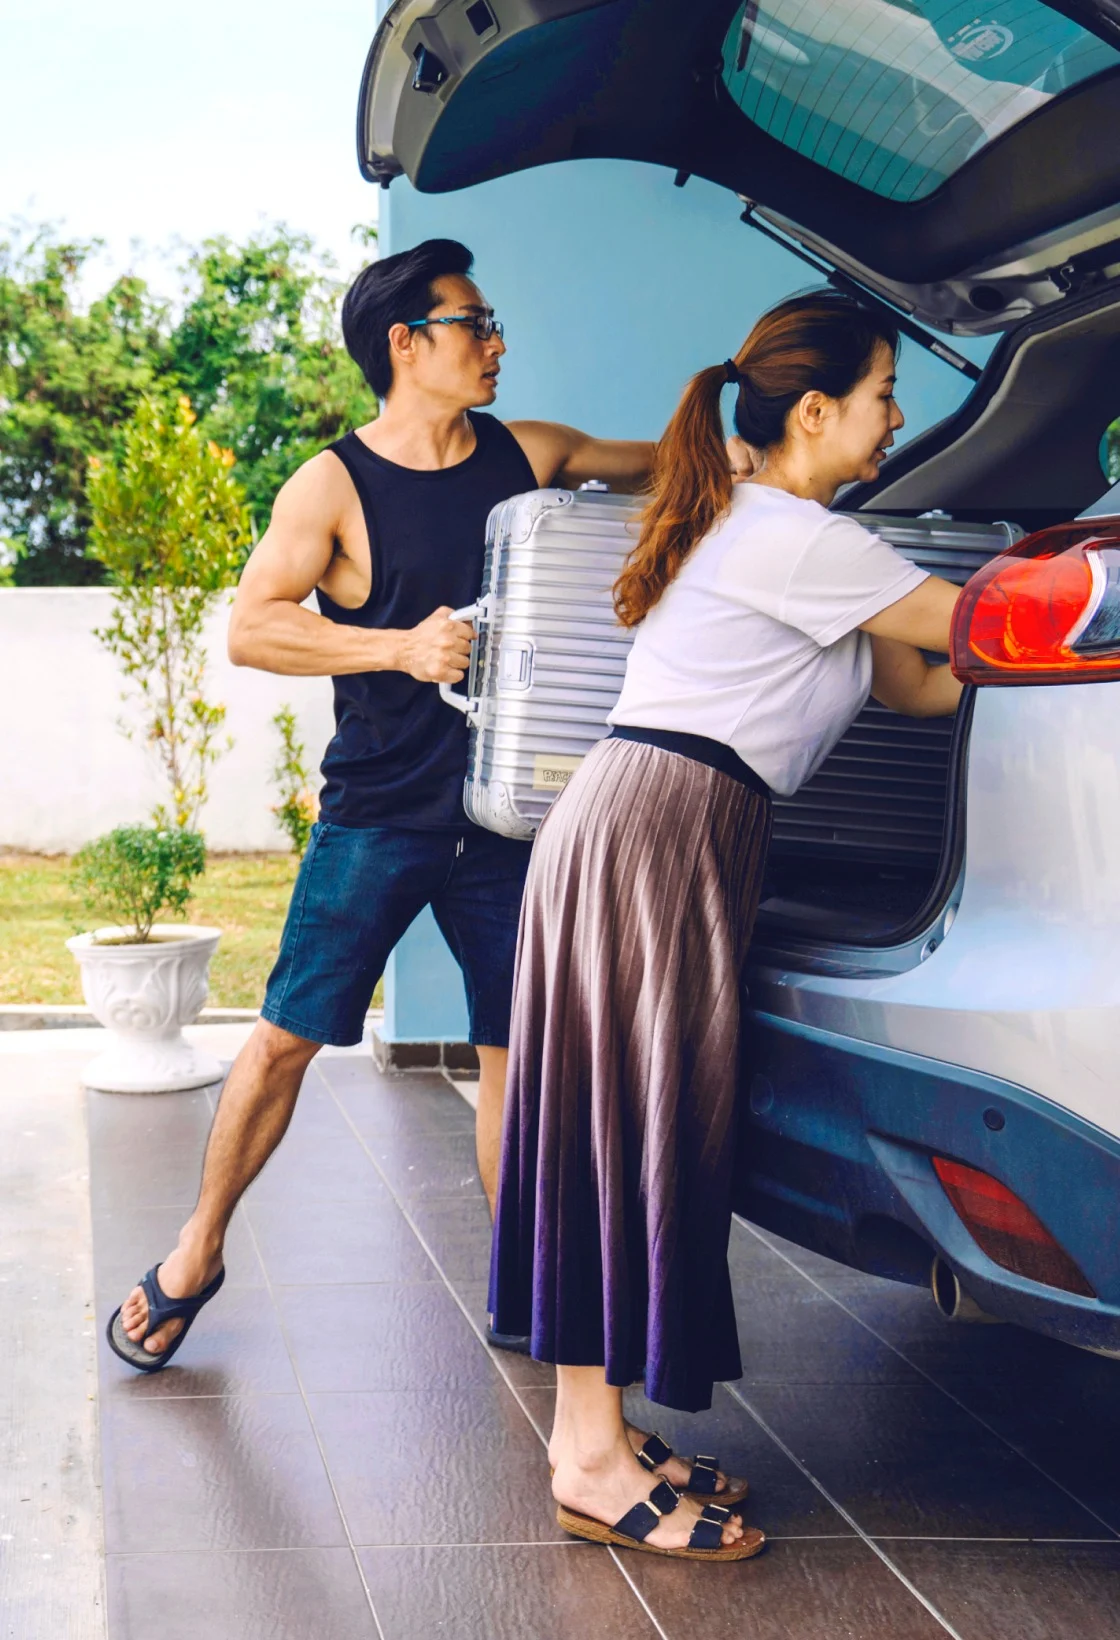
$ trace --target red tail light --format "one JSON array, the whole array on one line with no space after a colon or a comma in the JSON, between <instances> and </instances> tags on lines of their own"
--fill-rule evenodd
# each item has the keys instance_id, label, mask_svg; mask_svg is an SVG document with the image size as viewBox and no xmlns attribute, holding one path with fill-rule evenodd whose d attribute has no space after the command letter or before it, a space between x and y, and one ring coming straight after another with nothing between
<instances>
[{"instance_id":1,"label":"red tail light","mask_svg":"<svg viewBox=\"0 0 1120 1640\"><path fill-rule=\"evenodd\" d=\"M954 673L965 682L988 685L1016 685L1120 679L1120 518L1105 518L1052 527L1024 538L978 571L965 586L954 611L951 640L951 660Z\"/></svg>"},{"instance_id":2,"label":"red tail light","mask_svg":"<svg viewBox=\"0 0 1120 1640\"><path fill-rule=\"evenodd\" d=\"M984 1172L941 1157L933 1157L933 1167L954 1208L982 1250L998 1265L1039 1283L1089 1297L1097 1295L1077 1265L1029 1208L1008 1188Z\"/></svg>"}]
</instances>

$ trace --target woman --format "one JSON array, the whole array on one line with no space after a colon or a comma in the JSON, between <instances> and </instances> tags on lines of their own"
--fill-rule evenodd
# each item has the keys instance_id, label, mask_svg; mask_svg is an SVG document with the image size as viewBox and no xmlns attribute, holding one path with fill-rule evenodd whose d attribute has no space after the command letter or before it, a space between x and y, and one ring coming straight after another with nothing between
<instances>
[{"instance_id":1,"label":"woman","mask_svg":"<svg viewBox=\"0 0 1120 1640\"><path fill-rule=\"evenodd\" d=\"M919 716L954 712L961 689L946 666L928 666L920 650L946 651L956 588L923 572L859 525L826 510L843 483L873 480L903 420L894 399L897 334L886 320L831 292L787 300L759 321L735 358L694 377L657 451L651 503L614 595L620 620L637 629L610 737L595 746L542 827L534 848L522 914L491 1295L496 1330L531 1334L534 1357L557 1363L557 1408L549 1455L560 1524L579 1537L714 1560L745 1558L762 1548L763 1534L715 1503L745 1495L707 1460L692 1470L657 1443L638 1460L646 1436L623 1421L622 1387L643 1376L648 1398L686 1411L710 1407L713 1382L742 1374L727 1259L744 964L765 864L772 790L787 796L808 780L872 694L889 708ZM733 485L719 411L725 385L735 385L734 429L751 454L742 481Z\"/></svg>"}]
</instances>

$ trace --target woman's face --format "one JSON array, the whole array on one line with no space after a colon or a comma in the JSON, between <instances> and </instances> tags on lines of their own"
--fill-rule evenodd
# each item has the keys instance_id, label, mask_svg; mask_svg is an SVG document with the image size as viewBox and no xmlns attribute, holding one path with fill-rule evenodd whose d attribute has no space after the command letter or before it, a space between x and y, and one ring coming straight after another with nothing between
<instances>
[{"instance_id":1,"label":"woman's face","mask_svg":"<svg viewBox=\"0 0 1120 1640\"><path fill-rule=\"evenodd\" d=\"M884 341L877 345L869 371L845 398L832 402L836 412L822 428L821 455L825 458L837 485L857 480L867 482L877 479L880 466L893 442L893 434L904 425L904 419L894 399L895 361L892 351Z\"/></svg>"}]
</instances>

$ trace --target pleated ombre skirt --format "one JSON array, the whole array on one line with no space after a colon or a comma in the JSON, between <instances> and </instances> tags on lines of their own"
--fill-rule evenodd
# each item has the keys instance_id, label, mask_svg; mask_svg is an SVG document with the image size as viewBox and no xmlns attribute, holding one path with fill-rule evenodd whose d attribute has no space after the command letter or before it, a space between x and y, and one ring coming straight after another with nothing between
<instances>
[{"instance_id":1,"label":"pleated ombre skirt","mask_svg":"<svg viewBox=\"0 0 1120 1640\"><path fill-rule=\"evenodd\" d=\"M522 913L513 1004L507 1101L489 1300L497 1331L530 1335L535 1358L567 1365L605 1365L608 1383L623 1386L643 1378L649 1399L689 1412L710 1407L713 1384L742 1374L727 1258L738 1094L743 976L769 834L770 804L765 791L703 761L641 741L611 738L596 745L542 825L533 850Z\"/></svg>"}]
</instances>

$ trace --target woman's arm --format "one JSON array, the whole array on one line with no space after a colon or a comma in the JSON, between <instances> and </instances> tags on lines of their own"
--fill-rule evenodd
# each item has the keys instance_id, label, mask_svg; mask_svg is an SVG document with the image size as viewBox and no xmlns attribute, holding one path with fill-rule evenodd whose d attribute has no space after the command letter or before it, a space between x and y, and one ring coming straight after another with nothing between
<instances>
[{"instance_id":1,"label":"woman's arm","mask_svg":"<svg viewBox=\"0 0 1120 1640\"><path fill-rule=\"evenodd\" d=\"M953 714L961 697L962 687L947 665L929 665L920 650L948 653L952 615L960 589L938 577L930 576L911 592L861 625L872 637L873 667L872 696L893 711L917 717Z\"/></svg>"},{"instance_id":2,"label":"woman's arm","mask_svg":"<svg viewBox=\"0 0 1120 1640\"><path fill-rule=\"evenodd\" d=\"M922 717L949 715L955 712L964 686L956 679L948 665L930 665L916 646L896 639L872 635L873 672L871 690L874 698L889 709L909 716Z\"/></svg>"}]
</instances>

